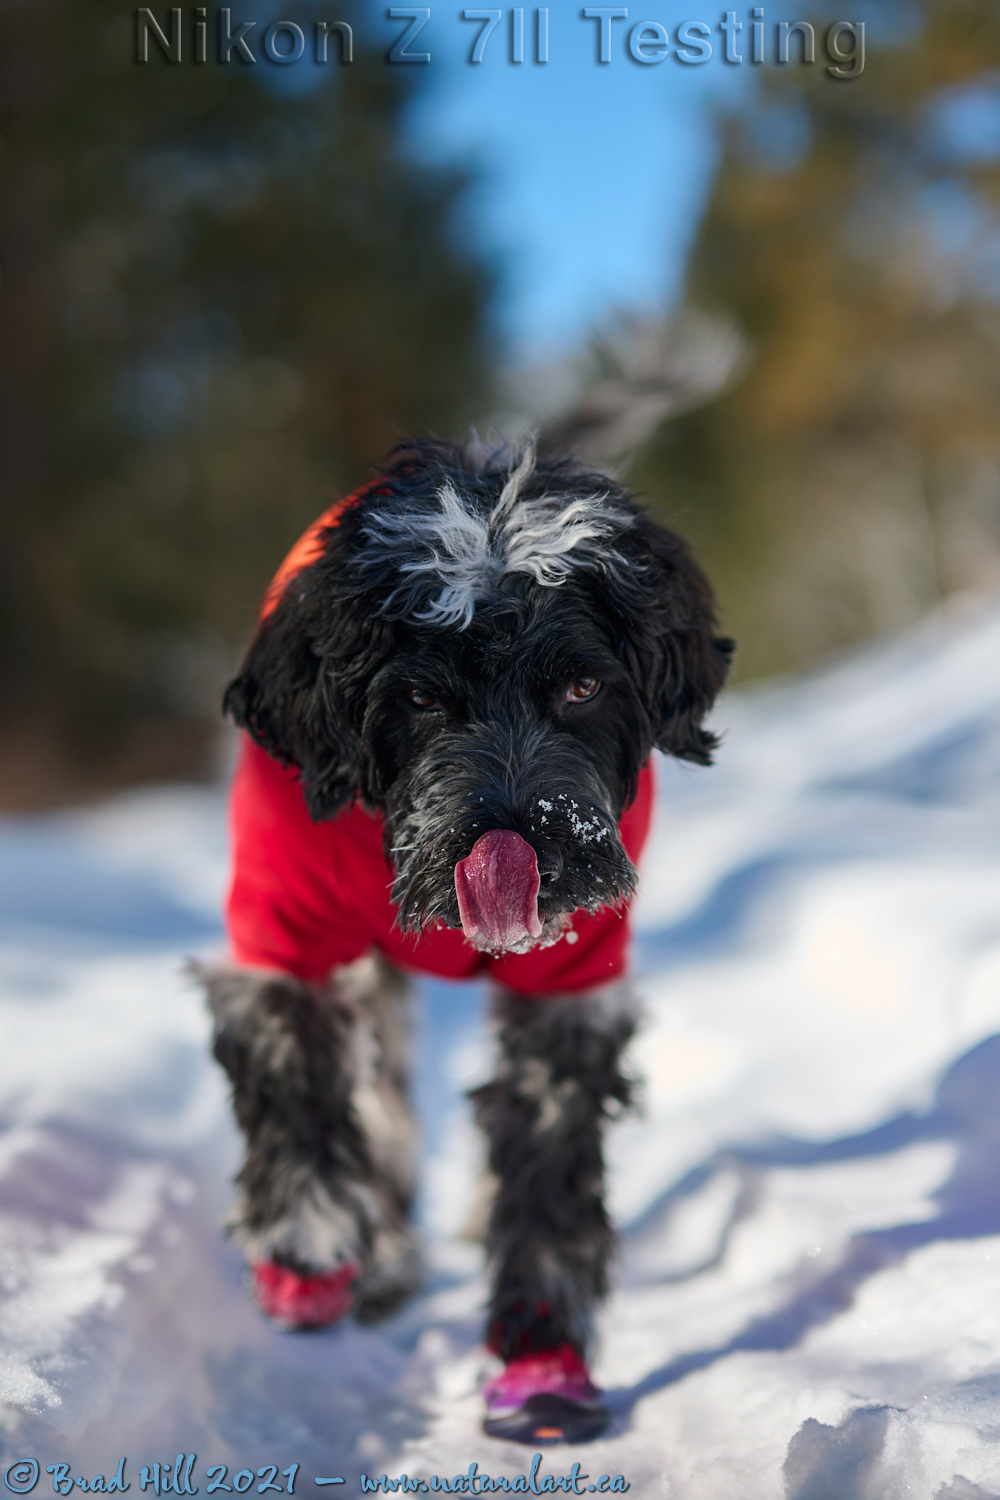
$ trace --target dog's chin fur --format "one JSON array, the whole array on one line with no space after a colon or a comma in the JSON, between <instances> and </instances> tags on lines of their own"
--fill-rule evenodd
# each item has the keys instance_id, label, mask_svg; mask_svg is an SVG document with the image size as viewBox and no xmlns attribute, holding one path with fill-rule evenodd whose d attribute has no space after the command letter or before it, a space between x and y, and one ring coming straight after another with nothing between
<instances>
[{"instance_id":1,"label":"dog's chin fur","mask_svg":"<svg viewBox=\"0 0 1000 1500\"><path fill-rule=\"evenodd\" d=\"M454 870L486 831L511 829L534 849L539 869L540 944L558 941L573 912L623 904L635 890L636 874L619 836L618 822L654 745L680 758L706 764L715 743L701 723L724 678L730 644L715 636L711 589L683 541L648 518L615 482L563 460L537 460L530 448L492 455L425 442L402 446L367 492L327 531L319 557L294 577L260 628L225 702L230 715L272 754L298 768L312 817L331 818L357 797L383 814L399 926L412 932L437 923L460 928ZM567 701L569 684L587 676L602 684L592 701ZM527 937L509 951L535 946Z\"/></svg>"},{"instance_id":2,"label":"dog's chin fur","mask_svg":"<svg viewBox=\"0 0 1000 1500\"><path fill-rule=\"evenodd\" d=\"M574 912L621 904L634 890L637 874L622 845L617 823L625 797L624 786L612 793L603 780L614 767L595 765L609 736L599 722L590 744L545 721L526 691L519 706L502 722L439 730L423 754L415 756L390 789L386 802L387 842L397 869L392 894L400 927L413 932L436 920L454 929L461 926L453 871L484 833L496 828L515 831L535 850L540 876L538 907L543 932L535 942L545 946L560 939ZM536 945L528 938L507 951L523 952Z\"/></svg>"},{"instance_id":3,"label":"dog's chin fur","mask_svg":"<svg viewBox=\"0 0 1000 1500\"><path fill-rule=\"evenodd\" d=\"M543 921L541 934L536 938L525 937L519 941L500 947L493 946L476 936L467 937L467 941L478 951L497 957L509 954L516 955L550 947L562 939L571 928L570 916L564 913L558 916L549 917Z\"/></svg>"}]
</instances>

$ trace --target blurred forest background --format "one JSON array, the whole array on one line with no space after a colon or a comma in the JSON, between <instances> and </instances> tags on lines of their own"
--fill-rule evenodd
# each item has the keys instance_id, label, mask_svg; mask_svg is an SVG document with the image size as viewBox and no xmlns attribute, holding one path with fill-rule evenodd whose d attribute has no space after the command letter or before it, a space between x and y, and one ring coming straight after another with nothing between
<instances>
[{"instance_id":1,"label":"blurred forest background","mask_svg":"<svg viewBox=\"0 0 1000 1500\"><path fill-rule=\"evenodd\" d=\"M500 272L456 230L466 184L461 174L416 162L407 150L404 112L420 71L393 67L356 31L354 66L338 70L336 88L276 91L239 67L134 65L133 13L108 0L4 0L0 14L0 800L7 806L38 804L137 779L211 774L219 688L245 640L261 593L283 552L335 493L351 488L396 437L413 429L457 436L495 411L504 356L490 319ZM820 66L761 69L753 96L719 117L722 154L687 270L686 300L741 329L750 352L745 373L718 399L665 424L632 463L627 478L698 544L716 581L744 679L802 667L831 651L914 619L952 592L1000 588L1000 9L994 0L912 0L884 35L871 34L864 79L835 83Z\"/></svg>"},{"instance_id":2,"label":"blurred forest background","mask_svg":"<svg viewBox=\"0 0 1000 1500\"><path fill-rule=\"evenodd\" d=\"M123 780L197 774L210 768L221 686L247 636L264 587L288 546L334 497L356 483L389 445L411 429L462 430L488 406L491 357L483 327L491 274L456 245L449 222L464 185L458 176L416 165L406 154L401 119L415 70L390 66L356 34L354 65L337 70L337 85L301 93L262 85L260 67L171 65L152 43L148 66L136 66L135 11L116 0L5 0L0 9L0 80L3 144L0 160L0 662L0 775L8 804Z\"/></svg>"},{"instance_id":3,"label":"blurred forest background","mask_svg":"<svg viewBox=\"0 0 1000 1500\"><path fill-rule=\"evenodd\" d=\"M705 556L739 646L737 676L744 678L795 669L860 639L905 625L956 591L1000 588L1000 9L995 0L921 0L914 4L870 6L867 73L854 83L834 83L817 68L768 68L751 108L722 121L724 151L688 268L687 297L695 305L727 313L750 340L752 362L745 378L722 398L663 427L658 443L633 466L631 479L670 508Z\"/></svg>"}]
</instances>

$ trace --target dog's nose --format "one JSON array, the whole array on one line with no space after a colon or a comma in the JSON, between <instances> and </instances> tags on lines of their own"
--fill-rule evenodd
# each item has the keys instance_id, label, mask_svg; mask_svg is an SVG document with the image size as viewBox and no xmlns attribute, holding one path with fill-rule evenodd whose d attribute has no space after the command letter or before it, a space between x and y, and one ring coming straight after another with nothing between
<instances>
[{"instance_id":1,"label":"dog's nose","mask_svg":"<svg viewBox=\"0 0 1000 1500\"><path fill-rule=\"evenodd\" d=\"M557 849L552 849L539 858L539 873L542 886L554 883L562 873L564 866L564 859Z\"/></svg>"}]
</instances>

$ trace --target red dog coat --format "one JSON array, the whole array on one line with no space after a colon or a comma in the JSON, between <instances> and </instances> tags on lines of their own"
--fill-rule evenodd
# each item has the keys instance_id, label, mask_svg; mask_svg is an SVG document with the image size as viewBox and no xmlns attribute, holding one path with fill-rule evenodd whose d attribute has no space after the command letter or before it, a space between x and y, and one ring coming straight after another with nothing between
<instances>
[{"instance_id":1,"label":"red dog coat","mask_svg":"<svg viewBox=\"0 0 1000 1500\"><path fill-rule=\"evenodd\" d=\"M307 980L318 980L375 948L400 967L456 980L483 974L525 997L592 989L622 976L630 930L626 910L606 909L594 915L577 911L566 934L552 946L495 958L473 949L460 930L435 926L418 935L406 935L395 925L396 909L389 899L394 873L382 850L383 819L356 804L327 822L315 823L308 813L296 771L283 766L244 735L231 800L233 875L227 906L227 926L236 962L285 971ZM269 589L261 614L269 613L290 578L320 554L323 530L335 524L343 508L371 490L340 502L319 518L290 553ZM637 862L650 828L653 794L652 767L648 762L640 774L637 796L618 824L628 857Z\"/></svg>"}]
</instances>

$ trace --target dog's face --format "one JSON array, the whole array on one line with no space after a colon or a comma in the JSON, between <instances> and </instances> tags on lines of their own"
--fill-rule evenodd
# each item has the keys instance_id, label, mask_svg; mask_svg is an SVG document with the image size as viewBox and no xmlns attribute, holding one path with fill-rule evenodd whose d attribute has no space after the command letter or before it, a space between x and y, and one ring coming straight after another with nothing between
<instances>
[{"instance_id":1,"label":"dog's face","mask_svg":"<svg viewBox=\"0 0 1000 1500\"><path fill-rule=\"evenodd\" d=\"M326 535L321 556L293 578L258 631L242 670L227 692L226 710L268 750L299 769L310 812L316 820L333 817L356 797L383 813L400 925L414 931L435 920L462 930L476 948L518 952L558 939L571 912L623 902L637 878L616 826L654 745L684 759L707 763L715 741L700 725L724 679L730 644L715 637L711 592L683 541L646 518L611 479L523 452L511 462L477 460L460 449L418 443L392 455L381 477Z\"/></svg>"}]
</instances>

